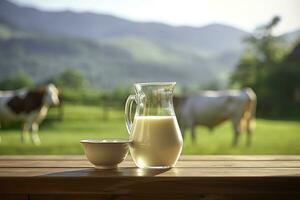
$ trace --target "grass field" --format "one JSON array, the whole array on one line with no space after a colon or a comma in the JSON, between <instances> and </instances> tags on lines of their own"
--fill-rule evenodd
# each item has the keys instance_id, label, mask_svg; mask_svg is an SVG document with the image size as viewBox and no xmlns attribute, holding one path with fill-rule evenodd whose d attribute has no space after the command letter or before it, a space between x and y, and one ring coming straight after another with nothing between
<instances>
[{"instance_id":1,"label":"grass field","mask_svg":"<svg viewBox=\"0 0 300 200\"><path fill-rule=\"evenodd\" d=\"M0 155L13 154L83 154L79 140L89 138L93 139L98 138L127 138L128 136L124 126L123 111L119 110L111 110L109 113L109 119L105 121L102 118L102 112L101 107L89 106L65 105L65 116L63 121L55 120L49 120L57 114L55 109L51 110L48 117L50 118L43 123L40 128L40 137L43 144L36 146L30 143L22 144L20 141L20 132L18 126L14 126L4 127L0 133L2 140L0 144ZM197 144L191 144L189 135L185 138L183 152L185 154L300 154L300 121L295 121L273 120L257 119L256 128L253 134L253 143L251 147L245 146L245 135L242 133L239 145L235 148L231 146L232 133L230 123L226 123L216 128L212 133L202 127L198 127L197 132Z\"/></svg>"}]
</instances>

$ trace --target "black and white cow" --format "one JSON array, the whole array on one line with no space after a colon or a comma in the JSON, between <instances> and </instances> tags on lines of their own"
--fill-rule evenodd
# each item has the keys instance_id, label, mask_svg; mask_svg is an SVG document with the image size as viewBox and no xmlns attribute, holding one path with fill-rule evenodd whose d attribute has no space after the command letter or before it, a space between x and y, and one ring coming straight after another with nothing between
<instances>
[{"instance_id":1,"label":"black and white cow","mask_svg":"<svg viewBox=\"0 0 300 200\"><path fill-rule=\"evenodd\" d=\"M47 114L48 109L50 105L55 105L59 104L58 89L52 84L45 85L47 86L31 90L23 89L12 91L0 91L0 123L4 121L23 121L23 128L21 134L21 141L23 142L28 140L28 133L30 132L32 142L35 144L40 144L40 140L38 134L39 125L44 118Z\"/></svg>"}]
</instances>

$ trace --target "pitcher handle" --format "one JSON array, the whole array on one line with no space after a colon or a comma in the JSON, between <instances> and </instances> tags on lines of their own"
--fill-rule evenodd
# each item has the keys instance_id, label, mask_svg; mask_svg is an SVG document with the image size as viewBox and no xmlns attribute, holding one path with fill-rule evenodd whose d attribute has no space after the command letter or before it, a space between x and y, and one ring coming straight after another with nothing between
<instances>
[{"instance_id":1,"label":"pitcher handle","mask_svg":"<svg viewBox=\"0 0 300 200\"><path fill-rule=\"evenodd\" d=\"M135 103L135 95L131 95L127 98L125 106L125 122L128 133L130 136L132 129L132 125L133 121L132 116L132 105L134 101Z\"/></svg>"}]
</instances>

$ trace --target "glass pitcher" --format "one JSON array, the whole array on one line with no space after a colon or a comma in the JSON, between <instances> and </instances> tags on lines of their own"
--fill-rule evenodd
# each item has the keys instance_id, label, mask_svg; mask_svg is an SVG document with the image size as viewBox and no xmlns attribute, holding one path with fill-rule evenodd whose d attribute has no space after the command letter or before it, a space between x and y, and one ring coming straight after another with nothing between
<instances>
[{"instance_id":1,"label":"glass pitcher","mask_svg":"<svg viewBox=\"0 0 300 200\"><path fill-rule=\"evenodd\" d=\"M155 82L151 83L140 83L134 84L135 95L130 95L127 100L125 106L125 118L127 130L130 135L131 144L130 145L130 152L134 161L139 168L170 168L175 165L180 155L182 149L183 141L181 133L175 114L173 106L173 91L176 84L175 82ZM137 103L134 119L132 119L132 108L133 102Z\"/></svg>"}]
</instances>

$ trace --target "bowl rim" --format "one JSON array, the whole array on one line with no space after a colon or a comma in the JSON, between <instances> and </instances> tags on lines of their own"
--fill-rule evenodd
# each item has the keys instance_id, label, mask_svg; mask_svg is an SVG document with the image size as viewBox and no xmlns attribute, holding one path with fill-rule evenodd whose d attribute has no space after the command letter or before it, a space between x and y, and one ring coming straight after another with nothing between
<instances>
[{"instance_id":1,"label":"bowl rim","mask_svg":"<svg viewBox=\"0 0 300 200\"><path fill-rule=\"evenodd\" d=\"M84 139L80 140L80 143L84 143L97 144L129 144L131 141L129 139L113 138L107 138L103 139Z\"/></svg>"}]
</instances>

